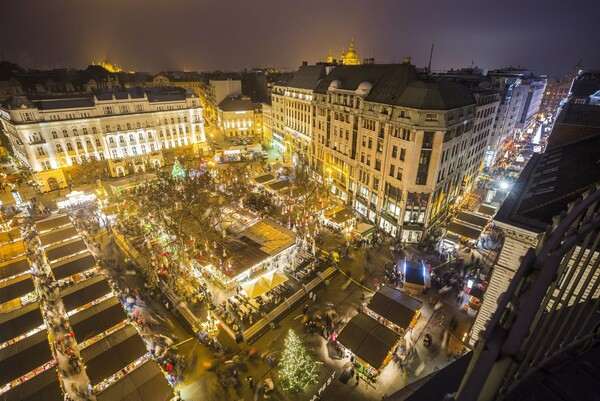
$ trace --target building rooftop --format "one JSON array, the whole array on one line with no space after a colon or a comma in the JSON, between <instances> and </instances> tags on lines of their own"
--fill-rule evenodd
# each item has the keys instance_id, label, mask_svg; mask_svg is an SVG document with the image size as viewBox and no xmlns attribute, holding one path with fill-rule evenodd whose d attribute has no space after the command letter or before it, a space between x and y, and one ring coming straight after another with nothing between
<instances>
[{"instance_id":1,"label":"building rooftop","mask_svg":"<svg viewBox=\"0 0 600 401\"><path fill-rule=\"evenodd\" d=\"M567 208L568 204L581 197L581 194L593 186L600 184L600 136L600 129L598 134L591 136L549 149L543 154L533 156L522 172L509 195L497 214L495 220L520 227L535 232L542 232L551 224L553 217L558 215Z\"/></svg>"},{"instance_id":2,"label":"building rooftop","mask_svg":"<svg viewBox=\"0 0 600 401\"><path fill-rule=\"evenodd\" d=\"M315 65L302 65L294 76L294 78L289 82L288 86L293 88L306 89L314 89L322 78L326 76L326 66L321 64Z\"/></svg>"},{"instance_id":3,"label":"building rooftop","mask_svg":"<svg viewBox=\"0 0 600 401\"><path fill-rule=\"evenodd\" d=\"M248 97L233 96L229 96L219 103L218 108L223 111L229 112L242 111L254 111L254 105L250 98Z\"/></svg>"},{"instance_id":4,"label":"building rooftop","mask_svg":"<svg viewBox=\"0 0 600 401\"><path fill-rule=\"evenodd\" d=\"M426 82L419 79L418 73L414 66L409 64L368 64L356 66L338 66L318 83L314 91L317 93L326 94L332 85L337 89L351 91L356 91L359 87L364 88L367 82L371 87L365 95L365 100L371 102L434 110L446 110L469 105L477 103L469 89L462 85L450 82Z\"/></svg>"}]
</instances>

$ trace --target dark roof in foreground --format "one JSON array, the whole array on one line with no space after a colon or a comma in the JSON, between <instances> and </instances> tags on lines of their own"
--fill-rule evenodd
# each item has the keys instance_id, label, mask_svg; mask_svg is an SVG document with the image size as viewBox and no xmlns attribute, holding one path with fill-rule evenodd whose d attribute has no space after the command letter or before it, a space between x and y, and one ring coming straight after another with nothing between
<instances>
[{"instance_id":1,"label":"dark roof in foreground","mask_svg":"<svg viewBox=\"0 0 600 401\"><path fill-rule=\"evenodd\" d=\"M218 107L220 110L228 112L233 111L254 111L254 105L250 98L246 97L239 97L229 96L219 103Z\"/></svg>"},{"instance_id":2,"label":"dark roof in foreground","mask_svg":"<svg viewBox=\"0 0 600 401\"><path fill-rule=\"evenodd\" d=\"M331 84L335 81L340 81L338 89L348 91L356 91L361 83L369 83L371 88L365 97L366 101L378 103L430 110L446 110L476 104L476 100L470 90L465 86L452 82L426 82L420 79L414 66L409 64L369 64L356 66L338 66L318 83L314 91L315 93L326 94Z\"/></svg>"},{"instance_id":3,"label":"dark roof in foreground","mask_svg":"<svg viewBox=\"0 0 600 401\"><path fill-rule=\"evenodd\" d=\"M3 401L63 401L64 397L62 393L61 388L56 371L56 369L49 369L37 375L15 387L0 396Z\"/></svg>"}]
</instances>

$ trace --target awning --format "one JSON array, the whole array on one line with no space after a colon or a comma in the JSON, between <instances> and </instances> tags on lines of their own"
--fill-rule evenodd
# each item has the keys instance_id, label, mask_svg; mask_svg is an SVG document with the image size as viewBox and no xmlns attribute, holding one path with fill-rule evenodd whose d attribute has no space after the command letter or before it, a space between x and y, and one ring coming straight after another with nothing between
<instances>
[{"instance_id":1,"label":"awning","mask_svg":"<svg viewBox=\"0 0 600 401\"><path fill-rule=\"evenodd\" d=\"M5 279L24 272L30 270L30 266L29 262L25 256L18 259L11 260L11 261L0 264L0 280Z\"/></svg>"},{"instance_id":2,"label":"awning","mask_svg":"<svg viewBox=\"0 0 600 401\"><path fill-rule=\"evenodd\" d=\"M47 258L50 262L72 255L76 254L87 249L85 242L80 238L76 238L67 242L53 245L45 249Z\"/></svg>"},{"instance_id":3,"label":"awning","mask_svg":"<svg viewBox=\"0 0 600 401\"><path fill-rule=\"evenodd\" d=\"M383 286L371 299L367 306L371 311L404 329L408 328L411 322L422 306L421 302L389 286Z\"/></svg>"},{"instance_id":4,"label":"awning","mask_svg":"<svg viewBox=\"0 0 600 401\"><path fill-rule=\"evenodd\" d=\"M489 221L489 219L485 217L472 213L463 211L458 214L455 220L457 220L468 223L473 226L480 227L481 229L485 228Z\"/></svg>"},{"instance_id":5,"label":"awning","mask_svg":"<svg viewBox=\"0 0 600 401\"><path fill-rule=\"evenodd\" d=\"M103 276L96 276L78 283L60 292L61 294L62 300L66 310L70 311L97 299L111 292L111 289L107 282Z\"/></svg>"},{"instance_id":6,"label":"awning","mask_svg":"<svg viewBox=\"0 0 600 401\"><path fill-rule=\"evenodd\" d=\"M0 354L0 382L5 384L26 374L52 360L53 357L51 353L48 341L48 334L45 329L33 335L25 338L4 348Z\"/></svg>"},{"instance_id":7,"label":"awning","mask_svg":"<svg viewBox=\"0 0 600 401\"><path fill-rule=\"evenodd\" d=\"M354 233L361 236L365 238L373 234L376 230L374 226L366 223L359 223L355 229L353 230L353 234Z\"/></svg>"},{"instance_id":8,"label":"awning","mask_svg":"<svg viewBox=\"0 0 600 401\"><path fill-rule=\"evenodd\" d=\"M144 355L147 351L145 344L133 326L127 324L126 326L112 334L82 350L81 351L81 356L86 366L86 372L93 386L106 379Z\"/></svg>"},{"instance_id":9,"label":"awning","mask_svg":"<svg viewBox=\"0 0 600 401\"><path fill-rule=\"evenodd\" d=\"M10 301L16 298L19 298L33 291L34 291L34 286L33 281L30 274L28 273L0 284L0 304Z\"/></svg>"},{"instance_id":10,"label":"awning","mask_svg":"<svg viewBox=\"0 0 600 401\"><path fill-rule=\"evenodd\" d=\"M65 214L61 214L63 215L58 215L39 221L35 223L37 232L41 233L50 229L61 226L66 225L71 223L69 216Z\"/></svg>"},{"instance_id":11,"label":"awning","mask_svg":"<svg viewBox=\"0 0 600 401\"><path fill-rule=\"evenodd\" d=\"M37 401L41 400L48 401L63 401L64 399L56 371L57 370L53 368L45 371L34 376L28 380L16 386L0 396L3 401Z\"/></svg>"},{"instance_id":12,"label":"awning","mask_svg":"<svg viewBox=\"0 0 600 401\"><path fill-rule=\"evenodd\" d=\"M479 238L482 230L456 221L453 221L448 225L447 230L463 237L476 240L475 239Z\"/></svg>"},{"instance_id":13,"label":"awning","mask_svg":"<svg viewBox=\"0 0 600 401\"><path fill-rule=\"evenodd\" d=\"M285 180L279 180L277 181L269 184L264 187L273 191L279 191L289 187L291 184L289 181Z\"/></svg>"},{"instance_id":14,"label":"awning","mask_svg":"<svg viewBox=\"0 0 600 401\"><path fill-rule=\"evenodd\" d=\"M80 341L103 332L116 325L122 322L126 319L126 315L121 304L116 297L112 297L96 305L92 306L73 315L70 318L71 325L76 338Z\"/></svg>"},{"instance_id":15,"label":"awning","mask_svg":"<svg viewBox=\"0 0 600 401\"><path fill-rule=\"evenodd\" d=\"M47 246L73 238L78 237L78 230L72 225L67 226L67 227L56 230L52 230L40 235L40 239L42 246Z\"/></svg>"},{"instance_id":16,"label":"awning","mask_svg":"<svg viewBox=\"0 0 600 401\"><path fill-rule=\"evenodd\" d=\"M242 288L246 294L250 298L255 298L269 291L270 289L267 283L258 279L252 281L244 284L243 283Z\"/></svg>"},{"instance_id":17,"label":"awning","mask_svg":"<svg viewBox=\"0 0 600 401\"><path fill-rule=\"evenodd\" d=\"M477 212L484 215L490 216L494 216L497 210L496 208L491 206L492 205L481 204L483 205L480 205Z\"/></svg>"},{"instance_id":18,"label":"awning","mask_svg":"<svg viewBox=\"0 0 600 401\"><path fill-rule=\"evenodd\" d=\"M0 343L2 343L26 333L31 330L40 326L44 323L38 303L35 302L11 311L4 314L0 315Z\"/></svg>"},{"instance_id":19,"label":"awning","mask_svg":"<svg viewBox=\"0 0 600 401\"><path fill-rule=\"evenodd\" d=\"M162 372L154 360L148 360L131 372L96 395L97 401L160 401L169 400L173 397L172 390Z\"/></svg>"},{"instance_id":20,"label":"awning","mask_svg":"<svg viewBox=\"0 0 600 401\"><path fill-rule=\"evenodd\" d=\"M351 319L341 331L337 338L337 341L375 369L380 369L391 350L395 347L400 337L401 336L364 313L360 313Z\"/></svg>"},{"instance_id":21,"label":"awning","mask_svg":"<svg viewBox=\"0 0 600 401\"><path fill-rule=\"evenodd\" d=\"M288 277L274 270L274 271L269 272L264 275L260 278L262 280L268 285L270 289L272 289L289 280Z\"/></svg>"},{"instance_id":22,"label":"awning","mask_svg":"<svg viewBox=\"0 0 600 401\"><path fill-rule=\"evenodd\" d=\"M275 177L271 174L267 174L263 175L253 178L254 181L259 184L264 184L271 181L275 180Z\"/></svg>"},{"instance_id":23,"label":"awning","mask_svg":"<svg viewBox=\"0 0 600 401\"><path fill-rule=\"evenodd\" d=\"M95 266L96 262L93 256L90 252L86 252L82 254L74 256L56 263L51 264L52 270L55 277L58 280L62 279L87 270Z\"/></svg>"}]
</instances>

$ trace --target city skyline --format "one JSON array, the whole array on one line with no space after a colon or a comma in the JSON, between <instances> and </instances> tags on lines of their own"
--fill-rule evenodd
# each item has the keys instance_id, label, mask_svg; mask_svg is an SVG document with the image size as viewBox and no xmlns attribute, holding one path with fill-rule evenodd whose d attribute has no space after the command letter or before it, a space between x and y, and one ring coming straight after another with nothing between
<instances>
[{"instance_id":1,"label":"city skyline","mask_svg":"<svg viewBox=\"0 0 600 401\"><path fill-rule=\"evenodd\" d=\"M22 3L11 3L0 18L0 35L16 39L4 41L0 49L4 59L16 62L26 68L82 68L91 63L107 60L128 69L153 72L164 70L238 70L255 67L272 67L293 70L305 60L311 63L325 60L330 50L337 59L353 37L360 59L374 57L377 63L401 63L403 56L411 56L415 66L427 66L431 45L435 45L432 63L432 70L443 70L473 65L488 69L523 66L540 74L562 75L581 59L584 66L592 68L600 64L600 55L582 39L594 35L594 13L588 11L598 6L590 1L582 1L577 8L562 2L503 3L501 11L493 8L489 2L475 4L431 2L432 12L422 6L392 2L363 3L331 1L323 4L311 1L298 3L261 1L249 3L223 2L209 4L181 1L174 4L159 1L143 2L82 4L68 1L52 2L27 1ZM503 9L509 14L503 18L497 17Z\"/></svg>"}]
</instances>

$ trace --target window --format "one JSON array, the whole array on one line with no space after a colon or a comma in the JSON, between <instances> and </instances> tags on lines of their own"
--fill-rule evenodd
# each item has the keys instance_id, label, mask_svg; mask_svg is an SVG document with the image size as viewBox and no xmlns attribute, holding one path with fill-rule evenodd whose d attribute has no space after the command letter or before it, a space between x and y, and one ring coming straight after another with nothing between
<instances>
[{"instance_id":1,"label":"window","mask_svg":"<svg viewBox=\"0 0 600 401\"><path fill-rule=\"evenodd\" d=\"M89 150L89 148L93 148L91 141L88 138L86 141L86 146Z\"/></svg>"},{"instance_id":2,"label":"window","mask_svg":"<svg viewBox=\"0 0 600 401\"><path fill-rule=\"evenodd\" d=\"M377 159L375 161L375 168L377 171L381 171L381 160Z\"/></svg>"},{"instance_id":3,"label":"window","mask_svg":"<svg viewBox=\"0 0 600 401\"><path fill-rule=\"evenodd\" d=\"M47 160L42 161L41 163L43 170L49 170L51 169L51 165L49 161Z\"/></svg>"},{"instance_id":4,"label":"window","mask_svg":"<svg viewBox=\"0 0 600 401\"><path fill-rule=\"evenodd\" d=\"M144 140L143 135L143 134L141 131L138 136L140 141Z\"/></svg>"},{"instance_id":5,"label":"window","mask_svg":"<svg viewBox=\"0 0 600 401\"><path fill-rule=\"evenodd\" d=\"M396 145L394 145L392 149L392 155L391 153L392 158L396 158L397 156L398 150L398 146Z\"/></svg>"},{"instance_id":6,"label":"window","mask_svg":"<svg viewBox=\"0 0 600 401\"><path fill-rule=\"evenodd\" d=\"M52 132L51 134L53 139L57 139L58 137L58 135L56 131L52 131Z\"/></svg>"},{"instance_id":7,"label":"window","mask_svg":"<svg viewBox=\"0 0 600 401\"><path fill-rule=\"evenodd\" d=\"M438 114L436 113L426 113L425 121L432 122L438 121Z\"/></svg>"},{"instance_id":8,"label":"window","mask_svg":"<svg viewBox=\"0 0 600 401\"><path fill-rule=\"evenodd\" d=\"M73 130L73 134L74 136L78 136L78 131L75 127Z\"/></svg>"},{"instance_id":9,"label":"window","mask_svg":"<svg viewBox=\"0 0 600 401\"><path fill-rule=\"evenodd\" d=\"M109 138L109 144L114 144L115 142L113 137L109 137L108 140Z\"/></svg>"},{"instance_id":10,"label":"window","mask_svg":"<svg viewBox=\"0 0 600 401\"><path fill-rule=\"evenodd\" d=\"M73 148L71 143L67 143L66 146L68 151L73 151Z\"/></svg>"},{"instance_id":11,"label":"window","mask_svg":"<svg viewBox=\"0 0 600 401\"><path fill-rule=\"evenodd\" d=\"M396 176L395 175L395 165L390 165L389 175L392 177Z\"/></svg>"},{"instance_id":12,"label":"window","mask_svg":"<svg viewBox=\"0 0 600 401\"><path fill-rule=\"evenodd\" d=\"M148 132L148 139L151 140L153 139L153 136L151 132Z\"/></svg>"},{"instance_id":13,"label":"window","mask_svg":"<svg viewBox=\"0 0 600 401\"><path fill-rule=\"evenodd\" d=\"M97 134L97 130L96 127L92 127L92 134Z\"/></svg>"},{"instance_id":14,"label":"window","mask_svg":"<svg viewBox=\"0 0 600 401\"><path fill-rule=\"evenodd\" d=\"M63 148L61 144L59 143L60 144L56 144L56 149L58 153L62 153L63 152Z\"/></svg>"},{"instance_id":15,"label":"window","mask_svg":"<svg viewBox=\"0 0 600 401\"><path fill-rule=\"evenodd\" d=\"M99 138L96 138L95 141L97 147L101 147L101 142Z\"/></svg>"},{"instance_id":16,"label":"window","mask_svg":"<svg viewBox=\"0 0 600 401\"><path fill-rule=\"evenodd\" d=\"M400 157L399 157L401 161L404 161L405 159L406 153L406 149L402 148L400 150Z\"/></svg>"},{"instance_id":17,"label":"window","mask_svg":"<svg viewBox=\"0 0 600 401\"><path fill-rule=\"evenodd\" d=\"M111 130L110 127L110 125L106 125L105 127L105 131L108 132L112 131Z\"/></svg>"},{"instance_id":18,"label":"window","mask_svg":"<svg viewBox=\"0 0 600 401\"><path fill-rule=\"evenodd\" d=\"M130 130L131 128L131 124L129 123L126 124L127 130Z\"/></svg>"},{"instance_id":19,"label":"window","mask_svg":"<svg viewBox=\"0 0 600 401\"><path fill-rule=\"evenodd\" d=\"M63 133L63 137L67 137L69 136L67 130L65 129L63 129L62 132Z\"/></svg>"},{"instance_id":20,"label":"window","mask_svg":"<svg viewBox=\"0 0 600 401\"><path fill-rule=\"evenodd\" d=\"M365 154L363 153L361 153L361 157L360 159L361 163L364 163L365 161Z\"/></svg>"},{"instance_id":21,"label":"window","mask_svg":"<svg viewBox=\"0 0 600 401\"><path fill-rule=\"evenodd\" d=\"M105 158L104 154L103 152L99 152L98 155L98 156L100 160L104 160Z\"/></svg>"},{"instance_id":22,"label":"window","mask_svg":"<svg viewBox=\"0 0 600 401\"><path fill-rule=\"evenodd\" d=\"M186 124L188 122L187 118L185 115L183 120Z\"/></svg>"},{"instance_id":23,"label":"window","mask_svg":"<svg viewBox=\"0 0 600 401\"><path fill-rule=\"evenodd\" d=\"M371 149L372 149L373 142L372 138L368 138L368 148Z\"/></svg>"},{"instance_id":24,"label":"window","mask_svg":"<svg viewBox=\"0 0 600 401\"><path fill-rule=\"evenodd\" d=\"M137 129L141 128L141 123L140 122L136 122L136 128L139 128Z\"/></svg>"},{"instance_id":25,"label":"window","mask_svg":"<svg viewBox=\"0 0 600 401\"><path fill-rule=\"evenodd\" d=\"M402 181L403 175L403 170L400 168L398 168L396 178L400 181Z\"/></svg>"},{"instance_id":26,"label":"window","mask_svg":"<svg viewBox=\"0 0 600 401\"><path fill-rule=\"evenodd\" d=\"M119 124L116 125L116 130L119 131L121 130L121 125Z\"/></svg>"},{"instance_id":27,"label":"window","mask_svg":"<svg viewBox=\"0 0 600 401\"><path fill-rule=\"evenodd\" d=\"M104 113L107 114L113 114L113 110L112 106L104 106Z\"/></svg>"},{"instance_id":28,"label":"window","mask_svg":"<svg viewBox=\"0 0 600 401\"><path fill-rule=\"evenodd\" d=\"M181 117L178 117L177 119L178 123L181 123Z\"/></svg>"},{"instance_id":29,"label":"window","mask_svg":"<svg viewBox=\"0 0 600 401\"><path fill-rule=\"evenodd\" d=\"M374 177L373 178L373 190L377 191L378 189L379 191L379 182L380 182L378 178Z\"/></svg>"},{"instance_id":30,"label":"window","mask_svg":"<svg viewBox=\"0 0 600 401\"><path fill-rule=\"evenodd\" d=\"M116 149L113 149L111 152L112 157L113 159L118 157Z\"/></svg>"},{"instance_id":31,"label":"window","mask_svg":"<svg viewBox=\"0 0 600 401\"><path fill-rule=\"evenodd\" d=\"M120 136L119 139L120 144L125 144L125 138L122 136Z\"/></svg>"},{"instance_id":32,"label":"window","mask_svg":"<svg viewBox=\"0 0 600 401\"><path fill-rule=\"evenodd\" d=\"M82 127L82 131L83 135L88 135L88 129L84 127L83 129Z\"/></svg>"},{"instance_id":33,"label":"window","mask_svg":"<svg viewBox=\"0 0 600 401\"><path fill-rule=\"evenodd\" d=\"M129 134L129 139L130 143L134 143L135 141L133 134Z\"/></svg>"},{"instance_id":34,"label":"window","mask_svg":"<svg viewBox=\"0 0 600 401\"><path fill-rule=\"evenodd\" d=\"M175 122L174 118L172 116L171 120L171 124L174 124Z\"/></svg>"},{"instance_id":35,"label":"window","mask_svg":"<svg viewBox=\"0 0 600 401\"><path fill-rule=\"evenodd\" d=\"M432 132L424 132L422 148L428 149L432 149L433 148L434 134L436 133Z\"/></svg>"},{"instance_id":36,"label":"window","mask_svg":"<svg viewBox=\"0 0 600 401\"><path fill-rule=\"evenodd\" d=\"M76 144L77 149L79 150L83 150L83 147L81 141L77 141Z\"/></svg>"}]
</instances>

